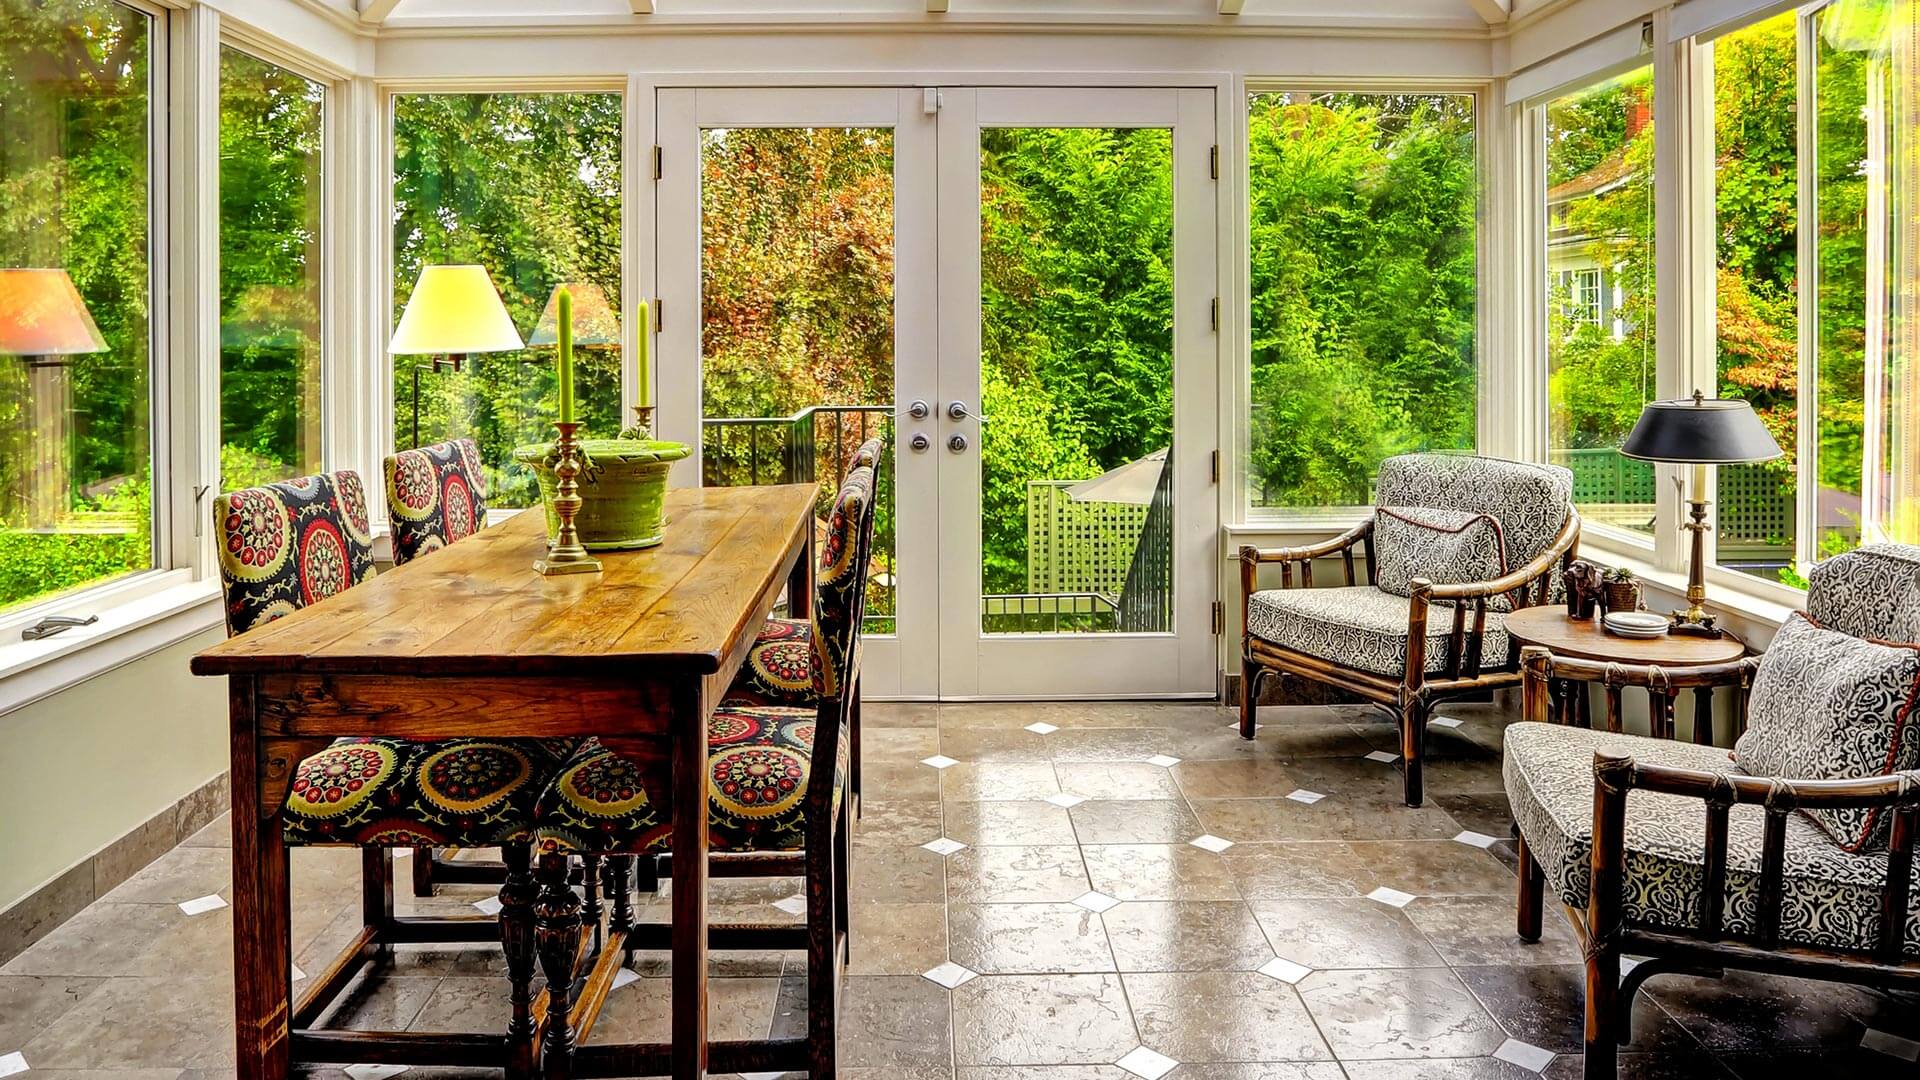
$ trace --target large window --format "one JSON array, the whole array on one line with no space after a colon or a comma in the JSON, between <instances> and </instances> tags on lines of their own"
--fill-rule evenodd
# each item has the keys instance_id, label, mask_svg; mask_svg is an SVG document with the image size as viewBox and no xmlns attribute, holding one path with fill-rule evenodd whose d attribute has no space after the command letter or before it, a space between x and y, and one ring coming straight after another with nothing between
<instances>
[{"instance_id":1,"label":"large window","mask_svg":"<svg viewBox=\"0 0 1920 1080\"><path fill-rule=\"evenodd\" d=\"M399 96L394 102L394 317L397 321L423 265L478 264L485 266L524 339L533 343L556 286L567 284L575 297L579 401L588 437L613 437L620 430L620 217L622 98L614 93L442 94ZM539 501L533 474L510 461L515 445L550 439L558 406L553 347L534 344L525 350L469 356L458 373L425 357L394 357L394 443L400 447L460 436L477 438L488 473L490 506L523 508Z\"/></svg>"},{"instance_id":2,"label":"large window","mask_svg":"<svg viewBox=\"0 0 1920 1080\"><path fill-rule=\"evenodd\" d=\"M1248 478L1250 503L1257 508L1369 504L1373 477L1382 458L1415 449L1470 450L1476 445L1476 171L1474 98L1461 93L1263 93L1250 94L1248 131L1251 264L1251 403Z\"/></svg>"},{"instance_id":3,"label":"large window","mask_svg":"<svg viewBox=\"0 0 1920 1080\"><path fill-rule=\"evenodd\" d=\"M1652 467L1623 457L1616 450L1655 391L1654 284L1654 168L1653 71L1648 66L1555 99L1546 106L1549 429L1550 459L1573 470L1575 502L1586 521L1646 532L1653 529L1654 488Z\"/></svg>"},{"instance_id":4,"label":"large window","mask_svg":"<svg viewBox=\"0 0 1920 1080\"><path fill-rule=\"evenodd\" d=\"M0 29L0 301L0 609L153 566L151 518L149 201L152 31L149 17L107 0L67 0L59 5L10 5Z\"/></svg>"},{"instance_id":5,"label":"large window","mask_svg":"<svg viewBox=\"0 0 1920 1080\"><path fill-rule=\"evenodd\" d=\"M220 232L221 356L220 387L221 487L226 490L321 470L320 387L321 287L320 277L322 114L325 88L298 75L230 47L222 47L220 62Z\"/></svg>"}]
</instances>

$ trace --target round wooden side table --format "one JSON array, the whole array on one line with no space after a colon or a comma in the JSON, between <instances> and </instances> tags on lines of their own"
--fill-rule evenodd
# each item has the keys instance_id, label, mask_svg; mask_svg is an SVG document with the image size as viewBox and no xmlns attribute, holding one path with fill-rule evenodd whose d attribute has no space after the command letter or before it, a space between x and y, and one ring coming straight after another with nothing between
<instances>
[{"instance_id":1,"label":"round wooden side table","mask_svg":"<svg viewBox=\"0 0 1920 1080\"><path fill-rule=\"evenodd\" d=\"M1729 633L1718 638L1673 634L1650 639L1633 639L1611 634L1602 627L1599 616L1585 620L1568 617L1564 605L1553 604L1524 608L1506 615L1504 624L1516 656L1524 645L1544 646L1556 657L1639 668L1687 669L1734 662L1746 655L1744 643ZM1557 722L1592 726L1591 704L1581 679L1553 678L1552 691ZM1663 693L1651 686L1650 728L1655 737L1674 738L1674 692ZM1620 726L1618 685L1603 678L1608 694L1608 729L1618 731ZM1696 741L1710 741L1711 725L1696 725Z\"/></svg>"}]
</instances>

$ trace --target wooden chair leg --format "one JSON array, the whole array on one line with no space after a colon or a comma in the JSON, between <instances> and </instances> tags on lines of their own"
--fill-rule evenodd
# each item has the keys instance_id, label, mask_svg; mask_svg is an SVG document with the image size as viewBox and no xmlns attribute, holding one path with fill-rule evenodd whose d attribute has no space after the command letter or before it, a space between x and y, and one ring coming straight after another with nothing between
<instances>
[{"instance_id":1,"label":"wooden chair leg","mask_svg":"<svg viewBox=\"0 0 1920 1080\"><path fill-rule=\"evenodd\" d=\"M558 853L541 853L536 872L538 894L534 907L536 944L547 987L549 1007L542 1045L542 1075L548 1080L571 1080L574 1036L569 1017L574 973L574 960L581 922L581 901L569 885L570 869L568 856Z\"/></svg>"},{"instance_id":2,"label":"wooden chair leg","mask_svg":"<svg viewBox=\"0 0 1920 1080\"><path fill-rule=\"evenodd\" d=\"M508 1080L531 1080L535 1073L534 1050L535 1023L532 1012L533 1000L532 983L536 958L535 903L539 893L531 871L530 843L522 841L503 844L502 853L508 876L499 893L501 937L509 979L510 1017L507 1030L508 1046L506 1073Z\"/></svg>"},{"instance_id":3,"label":"wooden chair leg","mask_svg":"<svg viewBox=\"0 0 1920 1080\"><path fill-rule=\"evenodd\" d=\"M592 927L594 947L596 954L603 946L603 907L601 897L602 875L602 857L594 854L582 855L581 879L584 893L583 920Z\"/></svg>"},{"instance_id":4,"label":"wooden chair leg","mask_svg":"<svg viewBox=\"0 0 1920 1080\"><path fill-rule=\"evenodd\" d=\"M605 865L606 889L611 901L610 938L623 949L625 963L631 964L634 950L627 941L634 925L632 902L632 877L633 857L629 855L614 855L607 857Z\"/></svg>"},{"instance_id":5,"label":"wooden chair leg","mask_svg":"<svg viewBox=\"0 0 1920 1080\"><path fill-rule=\"evenodd\" d=\"M1261 667L1249 657L1243 657L1240 711L1240 734L1243 739L1254 739L1257 722L1257 705L1258 685L1261 674Z\"/></svg>"},{"instance_id":6,"label":"wooden chair leg","mask_svg":"<svg viewBox=\"0 0 1920 1080\"><path fill-rule=\"evenodd\" d=\"M435 891L434 872L434 848L413 848L411 871L413 894L417 897L432 897Z\"/></svg>"},{"instance_id":7,"label":"wooden chair leg","mask_svg":"<svg viewBox=\"0 0 1920 1080\"><path fill-rule=\"evenodd\" d=\"M809 905L807 918L808 1030L809 1080L835 1080L837 1073L837 1020L839 964L836 938L840 907L836 898L831 902L810 902L817 898L826 901L835 887L840 837L816 854L810 852L807 864Z\"/></svg>"},{"instance_id":8,"label":"wooden chair leg","mask_svg":"<svg viewBox=\"0 0 1920 1080\"><path fill-rule=\"evenodd\" d=\"M848 713L848 734L850 742L850 767L849 787L855 819L863 813L861 794L862 761L861 748L861 704L862 696L860 680L856 677L850 688L851 697Z\"/></svg>"},{"instance_id":9,"label":"wooden chair leg","mask_svg":"<svg viewBox=\"0 0 1920 1080\"><path fill-rule=\"evenodd\" d=\"M850 903L850 869L851 865L848 821L843 810L842 826L837 830L834 845L834 872L832 878L836 923L844 938L844 962L851 963Z\"/></svg>"},{"instance_id":10,"label":"wooden chair leg","mask_svg":"<svg viewBox=\"0 0 1920 1080\"><path fill-rule=\"evenodd\" d=\"M1620 972L1619 955L1613 947L1603 942L1594 942L1586 964L1586 995L1584 1080L1616 1080L1618 1041L1616 1030L1619 1013L1618 1001Z\"/></svg>"},{"instance_id":11,"label":"wooden chair leg","mask_svg":"<svg viewBox=\"0 0 1920 1080\"><path fill-rule=\"evenodd\" d=\"M1519 866L1518 885L1517 933L1521 940L1530 944L1538 942L1542 935L1544 887L1544 874L1522 835L1516 843Z\"/></svg>"},{"instance_id":12,"label":"wooden chair leg","mask_svg":"<svg viewBox=\"0 0 1920 1080\"><path fill-rule=\"evenodd\" d=\"M1428 707L1419 697L1409 696L1401 704L1399 720L1404 776L1404 802L1408 807L1419 808L1424 800L1423 763Z\"/></svg>"}]
</instances>

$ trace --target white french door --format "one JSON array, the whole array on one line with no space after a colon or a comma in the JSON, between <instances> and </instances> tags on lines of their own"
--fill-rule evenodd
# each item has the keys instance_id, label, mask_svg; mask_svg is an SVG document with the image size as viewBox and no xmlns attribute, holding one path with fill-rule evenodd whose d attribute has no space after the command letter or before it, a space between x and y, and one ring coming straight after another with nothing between
<instances>
[{"instance_id":1,"label":"white french door","mask_svg":"<svg viewBox=\"0 0 1920 1080\"><path fill-rule=\"evenodd\" d=\"M1211 475L1216 411L1214 108L1211 89L914 87L661 89L656 102L661 161L657 205L661 430L698 445L697 477L707 484L836 479L843 455L869 432L891 437L869 596L864 690L875 697L943 698L1145 696L1211 693L1215 666L1210 614L1217 515Z\"/></svg>"}]
</instances>

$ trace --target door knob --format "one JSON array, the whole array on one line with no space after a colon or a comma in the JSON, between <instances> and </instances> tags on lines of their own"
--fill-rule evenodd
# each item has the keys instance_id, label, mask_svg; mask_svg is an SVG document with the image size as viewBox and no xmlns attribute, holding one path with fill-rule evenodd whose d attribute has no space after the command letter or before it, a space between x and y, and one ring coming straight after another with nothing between
<instances>
[{"instance_id":1,"label":"door knob","mask_svg":"<svg viewBox=\"0 0 1920 1080\"><path fill-rule=\"evenodd\" d=\"M950 451L954 453L962 453L967 449L968 443L966 437L960 434L954 434L948 440L947 444Z\"/></svg>"},{"instance_id":2,"label":"door knob","mask_svg":"<svg viewBox=\"0 0 1920 1080\"><path fill-rule=\"evenodd\" d=\"M931 442L927 435L916 431L909 439L909 447L916 452L924 452L930 448Z\"/></svg>"},{"instance_id":3,"label":"door knob","mask_svg":"<svg viewBox=\"0 0 1920 1080\"><path fill-rule=\"evenodd\" d=\"M931 414L931 407L925 400L913 400L908 407L908 414L912 419L919 420L927 419Z\"/></svg>"},{"instance_id":4,"label":"door knob","mask_svg":"<svg viewBox=\"0 0 1920 1080\"><path fill-rule=\"evenodd\" d=\"M964 402L955 399L948 407L947 414L951 420L960 421L971 417L983 425L989 423L988 418L971 412Z\"/></svg>"}]
</instances>

